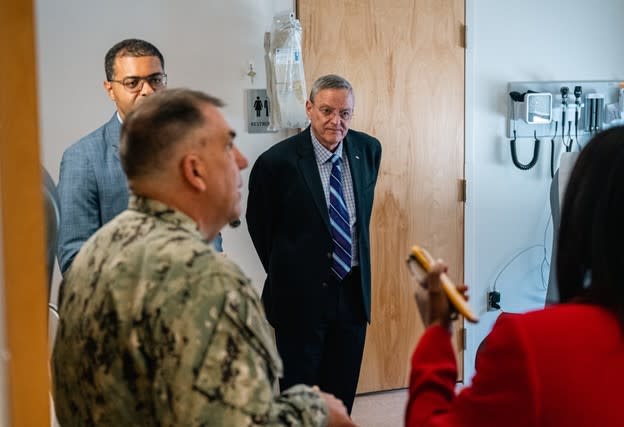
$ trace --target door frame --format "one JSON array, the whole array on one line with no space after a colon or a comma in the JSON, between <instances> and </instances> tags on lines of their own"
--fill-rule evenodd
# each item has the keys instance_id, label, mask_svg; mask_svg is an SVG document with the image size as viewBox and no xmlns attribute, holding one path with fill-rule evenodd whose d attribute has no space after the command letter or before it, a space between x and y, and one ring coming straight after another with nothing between
<instances>
[{"instance_id":1,"label":"door frame","mask_svg":"<svg viewBox=\"0 0 624 427\"><path fill-rule=\"evenodd\" d=\"M476 277L476 211L473 194L476 174L475 161L474 116L475 90L474 54L475 0L464 0L465 19L466 31L465 37L464 82L464 174L466 181L466 201L464 207L464 280L466 284L475 283ZM474 330L476 326L464 321L465 334L465 346L463 354L463 385L470 384L475 371L474 364L477 347L479 343L475 338ZM474 294L471 298L479 298Z\"/></svg>"},{"instance_id":2,"label":"door frame","mask_svg":"<svg viewBox=\"0 0 624 427\"><path fill-rule=\"evenodd\" d=\"M3 406L10 413L1 415L0 423L18 427L50 425L50 415L47 320L47 287L44 250L43 198L38 136L36 60L33 1L15 0L0 0L0 67L3 71L0 94L0 211L2 274L0 281L4 298L0 310L4 315L3 357L6 376Z\"/></svg>"}]
</instances>

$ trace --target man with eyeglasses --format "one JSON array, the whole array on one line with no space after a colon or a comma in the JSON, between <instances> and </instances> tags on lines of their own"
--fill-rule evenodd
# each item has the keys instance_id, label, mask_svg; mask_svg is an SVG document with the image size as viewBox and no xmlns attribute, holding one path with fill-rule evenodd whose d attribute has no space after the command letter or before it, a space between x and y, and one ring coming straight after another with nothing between
<instances>
[{"instance_id":1,"label":"man with eyeglasses","mask_svg":"<svg viewBox=\"0 0 624 427\"><path fill-rule=\"evenodd\" d=\"M340 398L351 413L361 364L367 324L370 319L371 283L369 229L374 193L381 157L381 146L378 140L364 133L349 129L354 110L354 95L351 83L338 75L327 75L316 79L305 107L311 125L302 132L270 148L257 159L250 174L246 217L250 235L267 275L262 296L268 320L275 329L277 347L284 363L284 376L280 382L282 391L298 383L317 385Z\"/></svg>"},{"instance_id":2,"label":"man with eyeglasses","mask_svg":"<svg viewBox=\"0 0 624 427\"><path fill-rule=\"evenodd\" d=\"M137 39L126 39L111 47L105 57L105 69L106 79L103 84L108 95L115 104L116 112L108 122L93 132L79 140L64 152L61 164L58 189L60 198L61 220L57 254L61 271L64 275L75 256L85 241L103 225L128 207L128 182L119 162L119 142L121 125L130 111L149 96L167 87L167 76L164 70L164 58L160 51L152 44L146 41ZM221 250L220 235L215 242L216 249Z\"/></svg>"}]
</instances>

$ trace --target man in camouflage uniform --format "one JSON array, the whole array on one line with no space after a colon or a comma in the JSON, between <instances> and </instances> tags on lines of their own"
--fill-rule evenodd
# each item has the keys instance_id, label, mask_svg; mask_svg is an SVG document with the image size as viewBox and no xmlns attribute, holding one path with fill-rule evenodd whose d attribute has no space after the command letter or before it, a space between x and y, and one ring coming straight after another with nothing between
<instances>
[{"instance_id":1,"label":"man in camouflage uniform","mask_svg":"<svg viewBox=\"0 0 624 427\"><path fill-rule=\"evenodd\" d=\"M121 161L132 191L129 208L99 230L84 245L63 281L60 304L60 320L52 361L56 415L62 426L353 426L341 401L316 389L299 384L277 396L272 386L283 370L258 296L238 266L215 251L210 242L224 225L240 216L241 171L248 162L233 143L234 134L218 109L223 103L201 92L169 89L153 96L128 115L121 136Z\"/></svg>"}]
</instances>

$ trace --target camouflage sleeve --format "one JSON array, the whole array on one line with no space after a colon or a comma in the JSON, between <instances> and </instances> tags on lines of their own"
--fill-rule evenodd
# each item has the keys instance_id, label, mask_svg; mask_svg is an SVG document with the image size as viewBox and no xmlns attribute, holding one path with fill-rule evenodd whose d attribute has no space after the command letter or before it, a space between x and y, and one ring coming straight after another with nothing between
<instances>
[{"instance_id":1,"label":"camouflage sleeve","mask_svg":"<svg viewBox=\"0 0 624 427\"><path fill-rule=\"evenodd\" d=\"M288 389L275 399L274 408L274 416L270 417L273 421L268 424L270 426L289 426L294 425L327 427L327 408L325 403L317 392L313 391L310 387L303 385L298 385Z\"/></svg>"},{"instance_id":2,"label":"camouflage sleeve","mask_svg":"<svg viewBox=\"0 0 624 427\"><path fill-rule=\"evenodd\" d=\"M173 415L172 419L162 420L164 425L241 426L284 426L323 427L327 425L328 409L320 394L306 386L296 386L279 395L274 390L273 384L281 373L281 363L259 299L249 284L232 277L214 277L210 279L212 289L223 289L216 305L215 294L208 296L197 295L192 303L204 307L203 312L210 312L210 319L192 328L206 331L205 335L197 338L197 354L192 357L195 361L192 368L182 375L187 380L166 384L167 394L174 394L162 402L175 407L160 413ZM184 352L177 355L185 360L191 347L187 346ZM176 361L174 371L179 371L180 363Z\"/></svg>"},{"instance_id":3,"label":"camouflage sleeve","mask_svg":"<svg viewBox=\"0 0 624 427\"><path fill-rule=\"evenodd\" d=\"M274 393L272 384L281 366L264 317L256 298L239 291L229 291L226 296L222 314L216 325L214 334L204 356L195 384L195 389L205 397L210 404L205 406L197 420L198 424L261 426L326 426L327 408L319 394L308 387L302 386L293 387L280 395Z\"/></svg>"}]
</instances>

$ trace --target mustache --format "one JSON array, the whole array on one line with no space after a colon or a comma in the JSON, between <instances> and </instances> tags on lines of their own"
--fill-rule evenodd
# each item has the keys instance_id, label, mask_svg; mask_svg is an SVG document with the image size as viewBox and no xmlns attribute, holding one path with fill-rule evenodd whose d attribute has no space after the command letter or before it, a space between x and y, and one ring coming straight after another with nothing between
<instances>
[{"instance_id":1,"label":"mustache","mask_svg":"<svg viewBox=\"0 0 624 427\"><path fill-rule=\"evenodd\" d=\"M241 221L240 218L237 218L229 223L229 226L232 228L236 228L240 226L241 225Z\"/></svg>"}]
</instances>

